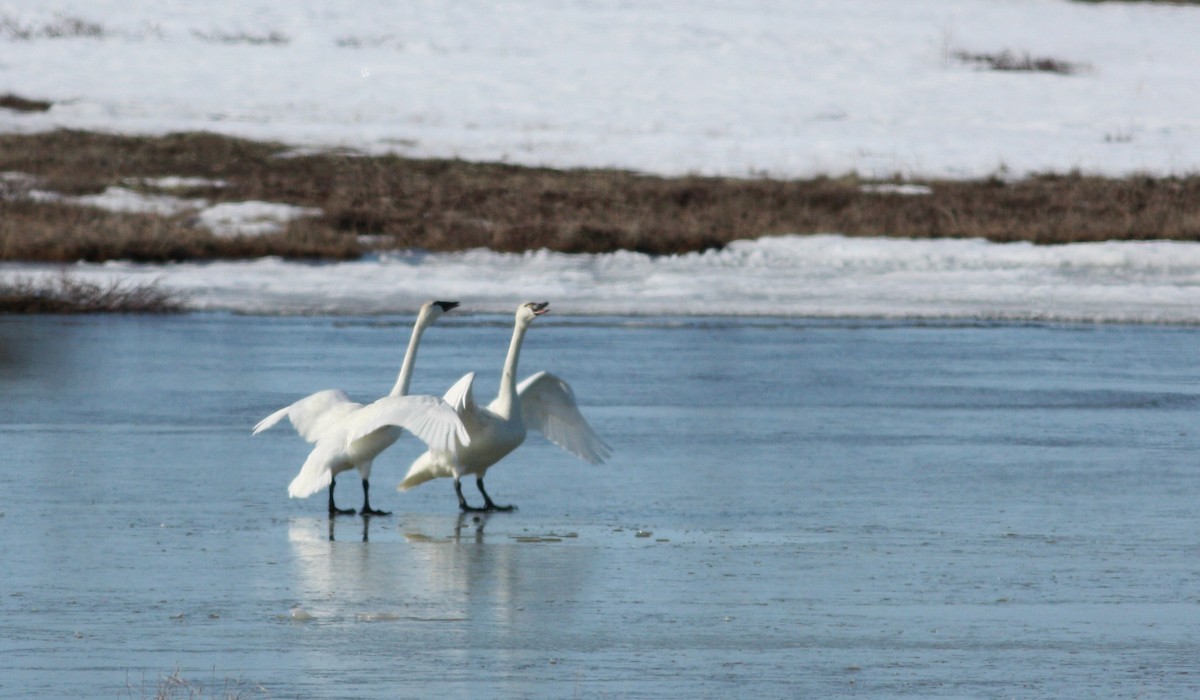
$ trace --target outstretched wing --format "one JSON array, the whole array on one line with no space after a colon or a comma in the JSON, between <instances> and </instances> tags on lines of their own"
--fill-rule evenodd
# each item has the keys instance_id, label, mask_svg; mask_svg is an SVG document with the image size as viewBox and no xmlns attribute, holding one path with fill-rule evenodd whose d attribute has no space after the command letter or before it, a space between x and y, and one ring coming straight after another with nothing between
<instances>
[{"instance_id":1,"label":"outstretched wing","mask_svg":"<svg viewBox=\"0 0 1200 700\"><path fill-rule=\"evenodd\" d=\"M315 443L335 424L361 405L352 401L343 390L331 389L318 392L304 398L272 414L258 423L252 433L257 434L273 426L285 417L289 418L299 435L308 442Z\"/></svg>"},{"instance_id":2,"label":"outstretched wing","mask_svg":"<svg viewBox=\"0 0 1200 700\"><path fill-rule=\"evenodd\" d=\"M560 378L547 372L539 372L520 383L517 390L519 396L522 418L527 428L539 431L549 440L560 447L593 464L600 464L610 455L610 449L589 426L577 407L573 392L568 384Z\"/></svg>"},{"instance_id":3,"label":"outstretched wing","mask_svg":"<svg viewBox=\"0 0 1200 700\"><path fill-rule=\"evenodd\" d=\"M346 439L347 445L383 427L394 426L407 430L428 445L430 449L456 453L456 444L467 445L470 441L467 431L455 410L445 400L429 395L410 395L382 398L356 412L348 419Z\"/></svg>"}]
</instances>

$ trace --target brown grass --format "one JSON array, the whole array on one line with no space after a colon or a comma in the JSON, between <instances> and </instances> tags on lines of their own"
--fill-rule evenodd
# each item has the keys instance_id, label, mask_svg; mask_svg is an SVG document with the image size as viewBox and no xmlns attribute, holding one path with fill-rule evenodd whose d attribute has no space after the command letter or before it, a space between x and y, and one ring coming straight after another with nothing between
<instances>
[{"instance_id":1,"label":"brown grass","mask_svg":"<svg viewBox=\"0 0 1200 700\"><path fill-rule=\"evenodd\" d=\"M146 688L146 678L142 678L138 687L127 681L124 693L118 693L118 700L123 697L134 700L136 691L136 698L143 700L150 698L154 700L241 700L245 698L269 697L267 690L259 685L246 683L236 679L225 679L219 682L214 676L207 685L186 679L182 676L180 670L176 669L171 673L158 679L156 686L152 689Z\"/></svg>"},{"instance_id":2,"label":"brown grass","mask_svg":"<svg viewBox=\"0 0 1200 700\"><path fill-rule=\"evenodd\" d=\"M26 277L16 276L0 279L0 313L175 313L184 310L181 301L160 287L157 282L141 285L118 281L102 285L81 280L66 274L43 281L36 281Z\"/></svg>"},{"instance_id":3,"label":"brown grass","mask_svg":"<svg viewBox=\"0 0 1200 700\"><path fill-rule=\"evenodd\" d=\"M206 230L190 226L185 218L109 212L89 207L26 200L0 203L0 260L72 263L78 261L99 262L117 259L149 263L185 260L238 259L278 255L290 258L324 258L351 259L362 253L354 238L298 221L281 233L252 237L220 238Z\"/></svg>"},{"instance_id":4,"label":"brown grass","mask_svg":"<svg viewBox=\"0 0 1200 700\"><path fill-rule=\"evenodd\" d=\"M1023 72L1042 72L1063 75L1072 75L1086 71L1091 67L1085 64L1046 57L1033 56L1028 52L1017 53L1007 50L996 53L973 53L965 51L956 51L952 55L961 62L975 64L993 70Z\"/></svg>"},{"instance_id":5,"label":"brown grass","mask_svg":"<svg viewBox=\"0 0 1200 700\"><path fill-rule=\"evenodd\" d=\"M225 32L217 31L203 32L192 29L191 34L196 38L207 43L230 44L271 45L287 45L291 39L284 33L277 31L262 33L246 32L242 31L236 32Z\"/></svg>"},{"instance_id":6,"label":"brown grass","mask_svg":"<svg viewBox=\"0 0 1200 700\"><path fill-rule=\"evenodd\" d=\"M53 20L39 24L24 23L8 15L0 16L0 36L15 40L27 41L37 39L90 38L102 38L109 33L101 24L77 16L67 15L60 12L55 14Z\"/></svg>"},{"instance_id":7,"label":"brown grass","mask_svg":"<svg viewBox=\"0 0 1200 700\"><path fill-rule=\"evenodd\" d=\"M42 112L47 111L52 107L52 103L48 101L25 98L11 93L0 95L0 108L21 112Z\"/></svg>"},{"instance_id":8,"label":"brown grass","mask_svg":"<svg viewBox=\"0 0 1200 700\"><path fill-rule=\"evenodd\" d=\"M0 171L20 171L39 177L37 187L73 195L96 192L134 178L174 175L222 179L228 186L195 188L178 194L217 202L255 199L321 208L324 216L291 222L279 234L258 238L220 239L192 225L188 217L113 214L76 206L10 197L0 201L0 259L66 261L120 258L143 261L253 257L262 256L348 258L369 249L392 247L458 250L481 246L507 252L543 248L567 252L606 252L623 249L663 255L719 247L736 239L791 233L835 232L853 236L971 237L1047 244L1114 239L1200 240L1200 177L1106 179L1075 174L1034 176L1021 180L927 181L931 194L914 196L865 191L857 177L780 180L695 177L663 178L610 170L556 170L499 164L331 153L295 155L279 144L251 142L208 134L177 134L154 139L64 131L33 135L0 135Z\"/></svg>"}]
</instances>

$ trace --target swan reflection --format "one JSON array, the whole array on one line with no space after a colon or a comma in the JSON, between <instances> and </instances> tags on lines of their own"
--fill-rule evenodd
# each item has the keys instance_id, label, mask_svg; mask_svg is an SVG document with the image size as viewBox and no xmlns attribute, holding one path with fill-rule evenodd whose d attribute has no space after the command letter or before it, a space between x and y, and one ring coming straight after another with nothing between
<instances>
[{"instance_id":1,"label":"swan reflection","mask_svg":"<svg viewBox=\"0 0 1200 700\"><path fill-rule=\"evenodd\" d=\"M473 632L481 625L503 636L552 619L559 625L571 614L570 606L587 583L594 550L575 542L531 543L526 528L509 522L496 522L490 513L404 515L396 533L393 519L292 518L287 531L293 554L295 602L316 620L335 622L392 620L401 622L456 621L470 622ZM497 520L510 521L512 516L498 515Z\"/></svg>"}]
</instances>

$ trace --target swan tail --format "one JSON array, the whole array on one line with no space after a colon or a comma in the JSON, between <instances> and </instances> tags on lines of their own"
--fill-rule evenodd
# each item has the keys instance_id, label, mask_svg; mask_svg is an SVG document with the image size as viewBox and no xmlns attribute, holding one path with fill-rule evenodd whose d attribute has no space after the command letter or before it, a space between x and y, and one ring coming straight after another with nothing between
<instances>
[{"instance_id":1,"label":"swan tail","mask_svg":"<svg viewBox=\"0 0 1200 700\"><path fill-rule=\"evenodd\" d=\"M332 467L333 458L332 449L325 445L318 444L306 460L298 475L293 479L288 488L288 493L291 498L305 498L328 486L332 480Z\"/></svg>"},{"instance_id":2,"label":"swan tail","mask_svg":"<svg viewBox=\"0 0 1200 700\"><path fill-rule=\"evenodd\" d=\"M445 456L427 451L414 461L405 477L398 486L397 490L402 492L407 491L426 482L442 476L453 476L453 471L445 466Z\"/></svg>"}]
</instances>

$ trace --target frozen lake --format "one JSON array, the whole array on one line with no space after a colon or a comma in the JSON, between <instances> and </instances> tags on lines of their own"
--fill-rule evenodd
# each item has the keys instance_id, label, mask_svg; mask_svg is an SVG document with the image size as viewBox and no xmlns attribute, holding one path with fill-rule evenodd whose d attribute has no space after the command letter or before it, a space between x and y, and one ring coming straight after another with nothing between
<instances>
[{"instance_id":1,"label":"frozen lake","mask_svg":"<svg viewBox=\"0 0 1200 700\"><path fill-rule=\"evenodd\" d=\"M1199 489L1200 331L1198 327L724 318L544 317L525 340L520 376L547 368L571 381L587 418L615 449L610 463L593 468L535 436L488 475L491 495L521 509L479 520L459 517L450 481L434 481L404 495L392 489L421 448L407 437L375 462L372 503L395 514L368 519L324 515L324 495L289 501L285 489L306 455L306 445L285 427L251 438L255 421L306 393L335 386L368 400L390 389L408 336L410 317L265 317L201 314L180 317L0 318L0 656L0 695L26 698L153 697L160 678L175 671L218 697L229 682L247 697L304 698L487 697L1180 697L1200 695L1200 529L1195 510ZM494 392L511 316L454 313L427 332L412 389L439 394L465 371L478 370L477 396ZM360 505L358 479L347 473L337 491L342 506Z\"/></svg>"}]
</instances>

